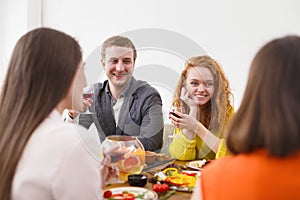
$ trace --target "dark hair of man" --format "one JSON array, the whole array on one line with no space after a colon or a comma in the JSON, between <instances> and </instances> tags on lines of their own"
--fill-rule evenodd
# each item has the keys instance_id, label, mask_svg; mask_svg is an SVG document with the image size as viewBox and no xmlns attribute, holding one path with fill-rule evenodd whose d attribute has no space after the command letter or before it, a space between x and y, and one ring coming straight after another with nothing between
<instances>
[{"instance_id":1,"label":"dark hair of man","mask_svg":"<svg viewBox=\"0 0 300 200\"><path fill-rule=\"evenodd\" d=\"M104 60L105 58L106 50L107 48L112 46L123 47L131 48L133 50L134 56L133 58L135 62L137 55L136 49L134 45L130 39L126 37L122 36L113 36L104 41L103 45L102 43L101 54L101 59Z\"/></svg>"}]
</instances>

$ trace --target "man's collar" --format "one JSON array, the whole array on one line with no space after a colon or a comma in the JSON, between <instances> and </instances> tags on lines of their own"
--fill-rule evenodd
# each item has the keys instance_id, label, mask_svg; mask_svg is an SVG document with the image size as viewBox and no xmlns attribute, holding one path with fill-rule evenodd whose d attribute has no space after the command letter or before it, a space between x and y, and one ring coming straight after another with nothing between
<instances>
[{"instance_id":1,"label":"man's collar","mask_svg":"<svg viewBox=\"0 0 300 200\"><path fill-rule=\"evenodd\" d=\"M131 92L132 88L132 87L136 81L134 77L131 77L127 84L123 90L120 95L120 97L124 97L130 95L131 95L132 91ZM105 92L111 95L112 95L110 90L109 87L109 82L107 79L107 85L106 83L104 90L105 88Z\"/></svg>"}]
</instances>

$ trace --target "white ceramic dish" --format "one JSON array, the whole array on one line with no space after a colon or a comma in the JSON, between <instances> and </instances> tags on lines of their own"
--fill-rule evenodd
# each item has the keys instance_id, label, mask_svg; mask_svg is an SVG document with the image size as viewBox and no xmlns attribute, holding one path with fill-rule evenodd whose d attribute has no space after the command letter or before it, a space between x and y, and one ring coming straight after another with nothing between
<instances>
[{"instance_id":1,"label":"white ceramic dish","mask_svg":"<svg viewBox=\"0 0 300 200\"><path fill-rule=\"evenodd\" d=\"M143 188L137 187L118 187L114 188L110 188L103 191L103 195L105 191L109 190L113 193L111 194L116 194L123 193L125 191L129 193L133 193L136 196L144 194L143 198L135 198L135 200L158 200L158 196L156 192ZM103 199L107 199L105 198L103 197Z\"/></svg>"},{"instance_id":2,"label":"white ceramic dish","mask_svg":"<svg viewBox=\"0 0 300 200\"><path fill-rule=\"evenodd\" d=\"M205 165L207 161L204 159L202 160L197 160L186 163L186 165L190 168L197 170L201 170L202 166L203 166Z\"/></svg>"}]
</instances>

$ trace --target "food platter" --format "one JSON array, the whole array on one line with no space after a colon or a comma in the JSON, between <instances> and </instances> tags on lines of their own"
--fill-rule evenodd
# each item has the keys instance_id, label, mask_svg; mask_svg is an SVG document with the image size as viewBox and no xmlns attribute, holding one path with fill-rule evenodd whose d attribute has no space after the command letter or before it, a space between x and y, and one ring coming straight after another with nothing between
<instances>
[{"instance_id":1,"label":"food platter","mask_svg":"<svg viewBox=\"0 0 300 200\"><path fill-rule=\"evenodd\" d=\"M106 191L111 191L112 195L129 193L132 194L134 194L135 198L133 199L138 200L158 200L158 196L156 192L149 190L145 188L135 187L115 187L117 188L112 188L104 190L102 195L103 199L107 200L108 199L122 199L117 197L105 198L104 194L108 192Z\"/></svg>"},{"instance_id":2,"label":"food platter","mask_svg":"<svg viewBox=\"0 0 300 200\"><path fill-rule=\"evenodd\" d=\"M201 168L208 162L204 159L202 160L197 160L186 163L187 167L192 168L190 169L201 170Z\"/></svg>"},{"instance_id":3,"label":"food platter","mask_svg":"<svg viewBox=\"0 0 300 200\"><path fill-rule=\"evenodd\" d=\"M170 188L171 189L173 189L177 191L186 192L192 192L194 188L194 186L190 187L186 186L180 186L172 185L171 183ZM201 172L198 171L184 170L180 172L182 173L180 174L184 174L190 176L194 176L199 177L201 173Z\"/></svg>"},{"instance_id":4,"label":"food platter","mask_svg":"<svg viewBox=\"0 0 300 200\"><path fill-rule=\"evenodd\" d=\"M168 184L170 189L171 189L184 192L192 192L194 187L196 183L197 178L200 176L201 172L197 171L182 170L178 170L178 169L173 167L169 167L160 172L155 174L154 176L157 181L163 181L163 182Z\"/></svg>"}]
</instances>

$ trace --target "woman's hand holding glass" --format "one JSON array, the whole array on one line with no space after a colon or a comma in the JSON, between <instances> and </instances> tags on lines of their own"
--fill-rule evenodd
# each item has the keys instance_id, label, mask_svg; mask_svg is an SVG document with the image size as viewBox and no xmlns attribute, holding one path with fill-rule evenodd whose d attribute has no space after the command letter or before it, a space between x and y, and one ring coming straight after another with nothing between
<instances>
[{"instance_id":1,"label":"woman's hand holding glass","mask_svg":"<svg viewBox=\"0 0 300 200\"><path fill-rule=\"evenodd\" d=\"M111 167L111 158L109 156L106 156L102 159L101 163L100 172L102 176L101 177L101 184L102 188L106 186L110 181L112 179L119 176L119 170L115 168Z\"/></svg>"},{"instance_id":2,"label":"woman's hand holding glass","mask_svg":"<svg viewBox=\"0 0 300 200\"><path fill-rule=\"evenodd\" d=\"M113 135L111 136L107 136L105 140L101 143L101 150L100 157L109 157L110 161L109 168L115 172L115 176L110 176L108 183L122 183L126 181L129 174L137 174L141 172L144 166L145 162L145 151L143 146L141 142L137 138L132 136L118 135Z\"/></svg>"},{"instance_id":3,"label":"woman's hand holding glass","mask_svg":"<svg viewBox=\"0 0 300 200\"><path fill-rule=\"evenodd\" d=\"M198 122L195 118L189 115L184 113L184 111L179 110L181 109L176 109L173 107L172 107L169 114L169 118L171 121L171 122L176 128L189 129L192 127L196 127L195 126Z\"/></svg>"},{"instance_id":4,"label":"woman's hand holding glass","mask_svg":"<svg viewBox=\"0 0 300 200\"><path fill-rule=\"evenodd\" d=\"M188 114L184 106L178 107L176 107L172 106L170 111L169 118L174 126L177 128L186 129L182 131L185 132L187 137L192 140L194 132L197 132L198 126L198 124L199 108L192 98L190 98L185 88L183 87L182 86L180 99L188 106L189 106L189 112Z\"/></svg>"},{"instance_id":5,"label":"woman's hand holding glass","mask_svg":"<svg viewBox=\"0 0 300 200\"><path fill-rule=\"evenodd\" d=\"M68 113L69 116L73 119L75 119L80 113L83 114L93 114L89 109L92 105L93 101L94 91L95 89L93 85L92 86L88 86L84 88L83 95L82 93L83 97L82 103L83 105L82 110L78 110L70 109Z\"/></svg>"}]
</instances>

